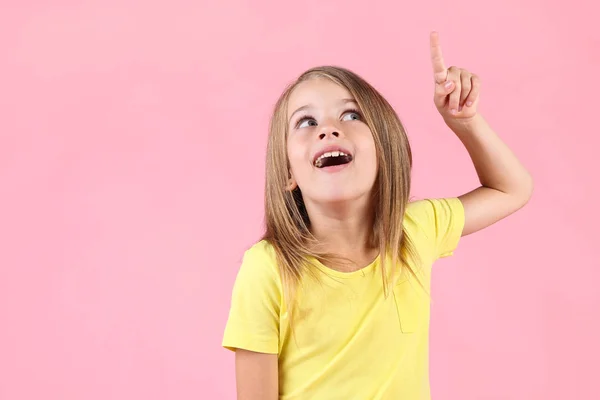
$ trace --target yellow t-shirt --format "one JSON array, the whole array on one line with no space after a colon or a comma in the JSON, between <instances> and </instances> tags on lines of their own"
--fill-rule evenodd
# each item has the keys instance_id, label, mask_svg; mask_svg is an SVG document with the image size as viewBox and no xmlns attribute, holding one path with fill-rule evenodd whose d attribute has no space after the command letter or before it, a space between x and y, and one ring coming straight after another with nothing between
<instances>
[{"instance_id":1,"label":"yellow t-shirt","mask_svg":"<svg viewBox=\"0 0 600 400\"><path fill-rule=\"evenodd\" d=\"M412 276L404 272L388 298L384 297L379 258L361 270L348 273L338 272L318 263L318 281L308 276L304 278L298 290L298 310L294 317L294 337L288 326L288 311L283 301L282 286L273 248L266 241L260 241L246 252L234 286L230 312L222 343L225 348L232 350L239 348L257 352L278 354L280 399L341 400L401 399L406 400L430 400L428 364L428 348L430 307L429 296ZM419 255L420 265L423 275L422 284L429 293L431 265L435 260L452 254L460 239L464 224L464 209L458 198L415 201L408 205L404 223Z\"/></svg>"}]
</instances>

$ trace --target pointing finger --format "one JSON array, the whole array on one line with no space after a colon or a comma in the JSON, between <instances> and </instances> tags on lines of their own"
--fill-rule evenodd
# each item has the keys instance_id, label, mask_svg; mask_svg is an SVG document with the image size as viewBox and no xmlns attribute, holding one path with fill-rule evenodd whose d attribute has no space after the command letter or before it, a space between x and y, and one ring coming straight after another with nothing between
<instances>
[{"instance_id":1,"label":"pointing finger","mask_svg":"<svg viewBox=\"0 0 600 400\"><path fill-rule=\"evenodd\" d=\"M430 47L431 59L434 75L436 83L442 83L446 81L448 73L447 69L444 62L438 32L432 32L430 36Z\"/></svg>"}]
</instances>

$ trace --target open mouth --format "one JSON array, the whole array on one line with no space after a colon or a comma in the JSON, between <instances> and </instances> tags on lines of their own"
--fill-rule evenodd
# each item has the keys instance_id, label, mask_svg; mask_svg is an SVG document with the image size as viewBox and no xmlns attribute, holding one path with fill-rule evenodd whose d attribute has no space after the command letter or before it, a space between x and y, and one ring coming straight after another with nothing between
<instances>
[{"instance_id":1,"label":"open mouth","mask_svg":"<svg viewBox=\"0 0 600 400\"><path fill-rule=\"evenodd\" d=\"M314 162L314 166L318 168L323 168L340 165L347 164L351 162L353 158L352 155L346 153L341 151L333 151L329 152L326 152L317 157Z\"/></svg>"}]
</instances>

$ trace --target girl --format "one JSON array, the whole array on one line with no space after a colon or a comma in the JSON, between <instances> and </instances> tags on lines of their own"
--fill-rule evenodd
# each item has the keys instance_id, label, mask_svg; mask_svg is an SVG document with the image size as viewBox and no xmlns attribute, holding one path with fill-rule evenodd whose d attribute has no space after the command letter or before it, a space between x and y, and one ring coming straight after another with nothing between
<instances>
[{"instance_id":1,"label":"girl","mask_svg":"<svg viewBox=\"0 0 600 400\"><path fill-rule=\"evenodd\" d=\"M281 95L273 114L268 142L265 199L266 235L246 252L233 289L231 308L222 346L235 351L238 400L296 399L325 400L342 399L429 399L428 354L430 272L434 260L452 254L460 237L481 230L525 206L532 192L532 178L477 111L480 85L479 77L463 69L445 66L436 32L431 35L431 52L435 85L434 103L445 122L467 148L482 186L457 198L433 199L409 202L411 153L405 130L391 106L373 87L351 71L332 67L315 68L306 72Z\"/></svg>"}]
</instances>

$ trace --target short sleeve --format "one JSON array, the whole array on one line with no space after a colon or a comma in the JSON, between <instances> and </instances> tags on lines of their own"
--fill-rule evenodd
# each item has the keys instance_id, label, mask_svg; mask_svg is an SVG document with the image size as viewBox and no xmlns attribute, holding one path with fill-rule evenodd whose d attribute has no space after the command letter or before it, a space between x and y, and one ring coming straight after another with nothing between
<instances>
[{"instance_id":1,"label":"short sleeve","mask_svg":"<svg viewBox=\"0 0 600 400\"><path fill-rule=\"evenodd\" d=\"M456 198L445 198L443 199L428 199L418 201L412 204L409 210L407 210L414 221L424 233L434 254L434 259L451 256L457 247L463 232L465 221L464 208L460 199Z\"/></svg>"},{"instance_id":2,"label":"short sleeve","mask_svg":"<svg viewBox=\"0 0 600 400\"><path fill-rule=\"evenodd\" d=\"M229 350L241 349L264 353L277 354L279 350L279 313L281 305L281 286L278 272L270 254L263 246L259 247L255 246L246 252L234 284L231 300L231 305L222 343L223 347Z\"/></svg>"}]
</instances>

